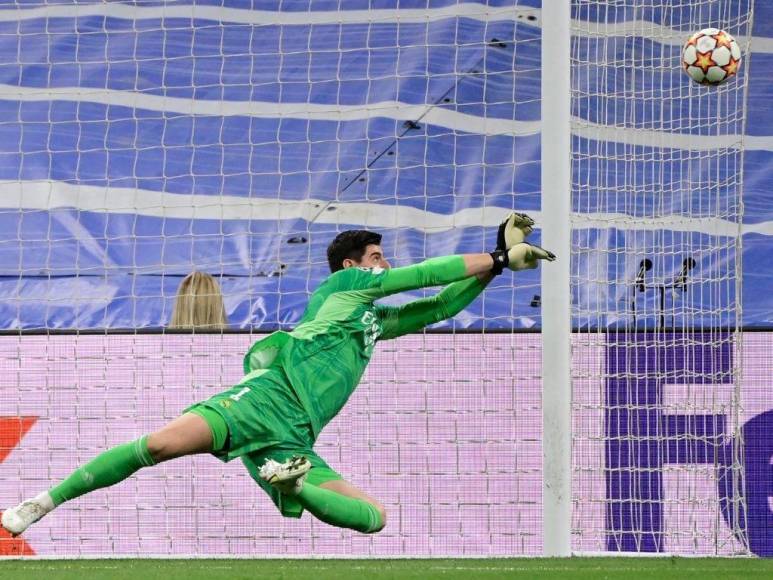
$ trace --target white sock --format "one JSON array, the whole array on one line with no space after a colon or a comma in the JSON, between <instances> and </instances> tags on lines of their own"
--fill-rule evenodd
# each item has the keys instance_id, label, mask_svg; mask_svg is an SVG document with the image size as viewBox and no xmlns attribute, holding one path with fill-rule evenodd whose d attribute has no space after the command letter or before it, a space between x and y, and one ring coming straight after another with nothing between
<instances>
[{"instance_id":1,"label":"white sock","mask_svg":"<svg viewBox=\"0 0 773 580\"><path fill-rule=\"evenodd\" d=\"M48 512L52 511L55 507L54 503L48 491L44 491L32 499L40 505Z\"/></svg>"}]
</instances>

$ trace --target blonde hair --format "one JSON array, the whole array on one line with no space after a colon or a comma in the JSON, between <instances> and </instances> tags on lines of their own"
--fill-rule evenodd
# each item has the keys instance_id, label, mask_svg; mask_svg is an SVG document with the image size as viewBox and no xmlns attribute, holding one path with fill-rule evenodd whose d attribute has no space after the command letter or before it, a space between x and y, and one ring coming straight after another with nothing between
<instances>
[{"instance_id":1,"label":"blonde hair","mask_svg":"<svg viewBox=\"0 0 773 580\"><path fill-rule=\"evenodd\" d=\"M206 273L194 271L185 277L180 284L177 294L170 324L170 328L176 328L221 330L227 327L227 322L222 293L218 283L212 276Z\"/></svg>"}]
</instances>

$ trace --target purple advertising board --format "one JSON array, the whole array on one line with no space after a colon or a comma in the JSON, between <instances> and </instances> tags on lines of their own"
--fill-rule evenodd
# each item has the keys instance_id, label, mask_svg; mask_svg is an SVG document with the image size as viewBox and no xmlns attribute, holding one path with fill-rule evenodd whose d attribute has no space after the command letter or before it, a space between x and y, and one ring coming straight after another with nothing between
<instances>
[{"instance_id":1,"label":"purple advertising board","mask_svg":"<svg viewBox=\"0 0 773 580\"><path fill-rule=\"evenodd\" d=\"M325 429L315 450L347 479L382 501L388 510L388 526L379 534L365 535L329 527L306 514L299 520L282 518L237 459L226 465L209 456L180 459L144 470L119 485L70 502L37 524L20 540L0 537L0 553L66 556L459 556L541 555L542 551L541 338L538 334L412 335L379 344L363 381L341 414ZM747 551L772 556L771 523L773 410L768 354L773 346L773 333L746 334L741 352L732 352L732 340L716 335L693 338L689 351L646 334L624 345L599 335L576 335L573 350L573 549L580 552L633 551L727 555ZM57 481L102 450L158 428L187 406L241 380L241 358L253 335L106 335L102 336L7 336L0 338L0 371L5 380L0 401L0 506L11 505ZM741 454L731 438L740 420L746 440ZM743 379L738 402L729 377L740 368ZM744 481L730 477L744 465Z\"/></svg>"}]
</instances>

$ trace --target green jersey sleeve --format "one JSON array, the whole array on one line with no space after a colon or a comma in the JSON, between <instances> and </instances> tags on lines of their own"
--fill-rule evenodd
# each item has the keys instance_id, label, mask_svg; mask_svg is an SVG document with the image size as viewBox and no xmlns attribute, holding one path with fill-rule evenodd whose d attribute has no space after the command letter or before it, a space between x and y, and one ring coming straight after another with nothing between
<instances>
[{"instance_id":1,"label":"green jersey sleeve","mask_svg":"<svg viewBox=\"0 0 773 580\"><path fill-rule=\"evenodd\" d=\"M369 303L389 295L421 288L445 285L461 280L465 278L466 269L462 255L449 256L429 259L411 266L390 269L374 268L350 268L339 272L335 278L336 290L345 292L354 300L361 303Z\"/></svg>"},{"instance_id":2,"label":"green jersey sleeve","mask_svg":"<svg viewBox=\"0 0 773 580\"><path fill-rule=\"evenodd\" d=\"M452 317L460 312L477 298L485 287L475 275L466 279L449 284L441 292L434 296L414 301L397 307L384 306L378 305L376 309L378 316L382 319L383 329L380 340L390 339L421 330L426 326Z\"/></svg>"}]
</instances>

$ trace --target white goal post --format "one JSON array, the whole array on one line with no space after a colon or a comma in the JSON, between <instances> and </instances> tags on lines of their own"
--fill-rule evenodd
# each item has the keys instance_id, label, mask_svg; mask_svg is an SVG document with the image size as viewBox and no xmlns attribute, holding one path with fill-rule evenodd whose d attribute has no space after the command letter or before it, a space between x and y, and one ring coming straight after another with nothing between
<instances>
[{"instance_id":1,"label":"white goal post","mask_svg":"<svg viewBox=\"0 0 773 580\"><path fill-rule=\"evenodd\" d=\"M571 424L571 349L570 270L571 201L570 94L571 0L558 0L542 3L542 84L541 119L542 244L559 255L559 261L542 268L542 294L544 307L542 319L543 504L544 556L569 556L571 552Z\"/></svg>"}]
</instances>

